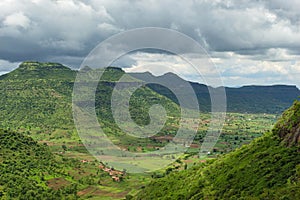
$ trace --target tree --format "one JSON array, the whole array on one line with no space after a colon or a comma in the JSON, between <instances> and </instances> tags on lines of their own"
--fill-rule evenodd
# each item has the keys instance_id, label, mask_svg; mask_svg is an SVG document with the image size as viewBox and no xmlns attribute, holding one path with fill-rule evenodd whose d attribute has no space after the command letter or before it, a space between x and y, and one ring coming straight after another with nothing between
<instances>
[{"instance_id":1,"label":"tree","mask_svg":"<svg viewBox=\"0 0 300 200\"><path fill-rule=\"evenodd\" d=\"M187 164L184 165L184 170L188 169L187 168Z\"/></svg>"},{"instance_id":2,"label":"tree","mask_svg":"<svg viewBox=\"0 0 300 200\"><path fill-rule=\"evenodd\" d=\"M64 144L63 143L62 148L64 151L67 151L67 146Z\"/></svg>"}]
</instances>

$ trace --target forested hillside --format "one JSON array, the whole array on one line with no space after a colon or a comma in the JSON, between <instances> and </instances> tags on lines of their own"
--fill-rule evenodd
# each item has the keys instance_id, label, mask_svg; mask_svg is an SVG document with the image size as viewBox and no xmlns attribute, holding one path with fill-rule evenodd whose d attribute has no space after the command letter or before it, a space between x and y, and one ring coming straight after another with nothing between
<instances>
[{"instance_id":1,"label":"forested hillside","mask_svg":"<svg viewBox=\"0 0 300 200\"><path fill-rule=\"evenodd\" d=\"M9 199L21 199L25 200L32 199L47 199L51 200L64 199L88 199L92 198L97 199L119 199L125 197L128 192L134 192L146 181L150 178L147 176L130 175L130 177L123 174L118 176L119 182L113 180L109 173L103 170L111 168L103 168L103 164L96 160L92 160L87 156L83 161L76 158L67 158L64 153L55 154L51 152L49 147L45 144L40 144L22 133L18 133L4 130L0 130L0 199L6 200ZM118 171L112 171L114 174Z\"/></svg>"},{"instance_id":2,"label":"forested hillside","mask_svg":"<svg viewBox=\"0 0 300 200\"><path fill-rule=\"evenodd\" d=\"M39 140L56 141L60 143L70 142L74 146L74 142L78 143L79 139L75 129L72 113L72 97L73 87L77 72L69 68L57 63L41 63L28 61L21 64L18 68L11 72L0 77L0 128L14 130L19 130L33 134L33 137ZM132 145L137 147L145 143L155 145L156 142L149 139L141 140L124 134L116 124L112 116L111 103L111 96L117 81L126 73L119 68L109 67L104 71L103 75L99 81L96 93L95 107L99 121L103 127L106 134L118 144L123 146ZM147 125L150 121L148 112L152 104L162 104L166 109L168 118L166 126L162 129L159 135L168 134L170 131L176 133L179 114L179 107L169 99L163 96L158 94L149 88L144 86L135 91L130 101L130 113L135 122L141 125ZM118 89L117 92L124 92L125 89ZM137 79L132 78L130 81L134 83ZM92 70L87 68L83 70ZM164 144L158 144L159 147ZM84 151L83 147L79 147ZM153 150L152 146L149 150Z\"/></svg>"},{"instance_id":3,"label":"forested hillside","mask_svg":"<svg viewBox=\"0 0 300 200\"><path fill-rule=\"evenodd\" d=\"M53 129L65 129L73 127L71 98L72 96L72 90L76 72L60 64L52 63L24 62L15 70L0 77L0 108L1 112L0 117L0 124L1 128L5 128L16 129L22 127L22 126L28 130L39 128L44 130Z\"/></svg>"},{"instance_id":4,"label":"forested hillside","mask_svg":"<svg viewBox=\"0 0 300 200\"><path fill-rule=\"evenodd\" d=\"M0 130L0 172L1 170L0 179L0 199L25 199L23 200L32 199L77 199L78 185L74 179L68 174L68 170L77 165L77 162L53 155L50 151L47 146L37 144L37 142L21 134L13 132ZM58 186L56 190L52 189L49 185L50 181L55 178L69 179L65 183L65 187Z\"/></svg>"},{"instance_id":5,"label":"forested hillside","mask_svg":"<svg viewBox=\"0 0 300 200\"><path fill-rule=\"evenodd\" d=\"M296 101L293 106L284 113L272 131L267 133L263 136L229 154L177 173L172 173L165 177L157 179L153 181L134 198L137 199L273 199L300 199L300 137L299 133L300 125L300 101Z\"/></svg>"}]
</instances>

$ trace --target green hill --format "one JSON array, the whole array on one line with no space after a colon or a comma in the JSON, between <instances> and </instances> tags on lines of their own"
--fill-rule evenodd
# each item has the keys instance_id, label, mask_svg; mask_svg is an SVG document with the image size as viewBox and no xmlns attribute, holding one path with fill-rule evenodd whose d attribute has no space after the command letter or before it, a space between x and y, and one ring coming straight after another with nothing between
<instances>
[{"instance_id":1,"label":"green hill","mask_svg":"<svg viewBox=\"0 0 300 200\"><path fill-rule=\"evenodd\" d=\"M246 145L235 151L217 159L208 161L205 163L177 173L172 173L162 178L157 179L153 181L134 198L137 199L273 199L300 199L300 151L299 147L300 141L299 131L300 127L300 101L296 101L293 106L284 113L272 131L267 133L262 137L256 139L248 145Z\"/></svg>"},{"instance_id":2,"label":"green hill","mask_svg":"<svg viewBox=\"0 0 300 200\"><path fill-rule=\"evenodd\" d=\"M1 112L0 117L0 127L7 129L7 128L16 129L22 127L22 126L28 130L32 128L39 128L43 130L54 129L65 129L71 127L73 122L72 119L71 95L76 72L60 64L52 63L24 62L15 70L0 77L0 108Z\"/></svg>"},{"instance_id":3,"label":"green hill","mask_svg":"<svg viewBox=\"0 0 300 200\"><path fill-rule=\"evenodd\" d=\"M72 70L69 68L57 63L43 63L28 61L22 63L18 68L11 72L0 77L0 128L14 130L28 131L33 134L34 138L39 140L56 141L60 141L59 145L60 147L62 142L78 143L79 138L75 129L72 113L72 97L73 87L77 71ZM124 134L114 122L111 109L111 95L115 85L119 78L126 73L119 68L109 67L105 71L98 85L96 96L96 110L99 121L105 129L105 133L111 137L117 144L132 145L137 147L145 143L156 143L149 139L137 139ZM172 126L179 121L173 118L179 115L179 107L169 99L156 93L147 87L142 87L135 92L130 100L130 111L131 115L136 122L141 125L147 125L150 120L148 113L149 109L152 105L160 103L167 109L167 113L169 117L167 124L161 132L163 134L170 130L176 131L176 126ZM127 80L127 84L130 82L134 83L137 79L132 78ZM83 70L89 70L88 68Z\"/></svg>"},{"instance_id":4,"label":"green hill","mask_svg":"<svg viewBox=\"0 0 300 200\"><path fill-rule=\"evenodd\" d=\"M77 162L53 155L49 150L47 146L38 144L30 138L18 133L0 130L0 172L1 170L0 179L0 199L76 199L77 197L78 185L72 177L68 175L68 170L72 168ZM56 190L50 187L49 184L53 178L59 178L64 180L65 186L57 186Z\"/></svg>"}]
</instances>

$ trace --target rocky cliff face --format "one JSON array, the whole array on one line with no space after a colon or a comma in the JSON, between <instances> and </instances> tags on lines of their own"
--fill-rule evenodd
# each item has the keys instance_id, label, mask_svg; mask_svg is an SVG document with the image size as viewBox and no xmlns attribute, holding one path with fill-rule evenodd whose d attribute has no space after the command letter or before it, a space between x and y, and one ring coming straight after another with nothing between
<instances>
[{"instance_id":1,"label":"rocky cliff face","mask_svg":"<svg viewBox=\"0 0 300 200\"><path fill-rule=\"evenodd\" d=\"M282 116L274 127L273 131L276 135L277 133L281 139L282 137L284 144L285 142L287 146L299 146L300 148L300 101L295 101L292 107L285 111Z\"/></svg>"}]
</instances>

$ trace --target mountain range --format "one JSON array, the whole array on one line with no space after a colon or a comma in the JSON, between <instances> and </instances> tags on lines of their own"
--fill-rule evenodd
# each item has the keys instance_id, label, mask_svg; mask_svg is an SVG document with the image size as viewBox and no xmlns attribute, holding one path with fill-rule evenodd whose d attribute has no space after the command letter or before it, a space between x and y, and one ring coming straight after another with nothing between
<instances>
[{"instance_id":1,"label":"mountain range","mask_svg":"<svg viewBox=\"0 0 300 200\"><path fill-rule=\"evenodd\" d=\"M228 87L224 87L226 95L227 101L227 112L250 113L280 113L287 109L291 104L300 94L300 90L296 86L284 85L260 86L250 85L236 88ZM132 76L136 78L151 83L147 85L152 89L158 93L163 95L171 99L175 102L178 103L176 96L167 88L157 84L152 84L155 83L170 84L175 87L179 88L184 85L186 81L175 74L171 73L167 73L161 76L153 76L151 73L148 72L144 73L128 73ZM198 99L200 110L205 112L209 112L211 108L211 103L209 91L213 91L219 89L202 84L193 82L189 82L193 88L196 95ZM177 94L184 96L188 98L192 95L187 91L183 89Z\"/></svg>"},{"instance_id":2,"label":"mountain range","mask_svg":"<svg viewBox=\"0 0 300 200\"><path fill-rule=\"evenodd\" d=\"M0 88L1 92L0 97L0 107L2 114L1 119L4 115L10 119L15 118L10 115L18 115L19 111L11 111L15 109L19 109L32 116L37 116L43 119L44 115L40 113L34 113L35 108L43 104L43 112L59 117L62 125L71 124L71 95L77 71L64 66L58 63L46 63L32 62L28 61L23 63L15 70L7 74L0 76ZM288 108L291 103L300 96L300 91L296 86L280 85L275 85L271 86L246 86L235 88L225 87L227 102L227 112L250 113L279 113ZM129 75L137 79L147 82L155 82L172 84L178 88L187 81L172 73L168 73L157 77L148 72L144 73L129 73ZM188 82L193 88L198 99L200 111L209 112L211 102L209 93L209 89L212 90L217 89L203 84L192 82ZM174 102L178 104L176 96L167 88L161 85L151 83L146 86L153 91L172 100ZM125 72L118 68L112 68L106 77L121 77ZM182 96L189 98L190 94L184 89L178 90ZM25 121L30 122L25 117L20 121ZM44 119L43 121L51 121L51 119ZM107 81L113 83L112 79ZM32 101L33 98L38 101ZM62 107L64 111L61 114Z\"/></svg>"}]
</instances>

